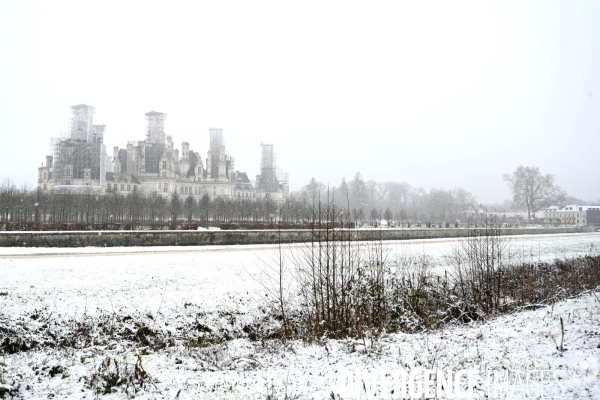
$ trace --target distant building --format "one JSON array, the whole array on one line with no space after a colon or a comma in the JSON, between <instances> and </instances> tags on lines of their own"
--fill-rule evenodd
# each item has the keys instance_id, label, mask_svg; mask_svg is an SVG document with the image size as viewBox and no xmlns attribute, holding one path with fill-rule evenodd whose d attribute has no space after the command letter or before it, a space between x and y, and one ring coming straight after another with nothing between
<instances>
[{"instance_id":1,"label":"distant building","mask_svg":"<svg viewBox=\"0 0 600 400\"><path fill-rule=\"evenodd\" d=\"M166 114L154 111L146 113L147 128L145 140L128 142L125 148L113 147L112 164L106 166L107 157L103 141L106 125L92 125L94 108L83 104L71 107L71 117L68 134L61 134L61 139L52 139L51 154L46 159L46 164L38 169L38 187L44 191L59 190L67 192L106 194L114 192L126 195L137 191L147 194L155 193L167 197L176 192L183 197L191 196L198 200L206 194L209 198L248 199L270 198L281 203L289 192L287 174L277 173L273 145L262 145L261 174L257 176L255 189L246 173L235 170L233 157L226 153L222 129L209 128L210 142L205 163L198 152L191 150L187 141L182 143L181 152L174 147L173 138L165 133Z\"/></svg>"},{"instance_id":2,"label":"distant building","mask_svg":"<svg viewBox=\"0 0 600 400\"><path fill-rule=\"evenodd\" d=\"M494 209L490 210L484 209L481 207L477 207L479 208L467 211L467 215L477 216L494 216L498 218L503 218L509 220L527 220L528 216L528 210L498 210ZM536 211L533 215L536 219L544 218L544 213L541 209L540 211Z\"/></svg>"},{"instance_id":3,"label":"distant building","mask_svg":"<svg viewBox=\"0 0 600 400\"><path fill-rule=\"evenodd\" d=\"M575 205L568 205L563 207L553 206L547 208L544 213L545 222L557 224L576 225L600 225L600 206L586 206L573 204Z\"/></svg>"}]
</instances>

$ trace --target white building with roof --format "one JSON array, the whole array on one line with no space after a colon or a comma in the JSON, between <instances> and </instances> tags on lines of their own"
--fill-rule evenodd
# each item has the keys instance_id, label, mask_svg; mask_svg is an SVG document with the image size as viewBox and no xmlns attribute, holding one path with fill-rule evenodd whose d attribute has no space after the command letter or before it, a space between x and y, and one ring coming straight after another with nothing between
<instances>
[{"instance_id":1,"label":"white building with roof","mask_svg":"<svg viewBox=\"0 0 600 400\"><path fill-rule=\"evenodd\" d=\"M600 223L599 219L600 215L600 206L589 206L573 204L571 205L567 205L563 207L553 206L547 208L544 212L544 216L545 222L550 223L572 225L583 225L596 224Z\"/></svg>"}]
</instances>

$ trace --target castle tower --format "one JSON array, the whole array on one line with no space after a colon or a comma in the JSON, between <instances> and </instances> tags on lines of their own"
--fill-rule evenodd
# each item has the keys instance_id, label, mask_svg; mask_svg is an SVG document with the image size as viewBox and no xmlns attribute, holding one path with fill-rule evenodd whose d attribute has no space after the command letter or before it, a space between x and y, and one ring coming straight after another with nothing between
<instances>
[{"instance_id":1,"label":"castle tower","mask_svg":"<svg viewBox=\"0 0 600 400\"><path fill-rule=\"evenodd\" d=\"M276 170L276 156L273 144L261 144L261 170L260 179L257 179L257 190L264 192L280 192L281 188L277 179Z\"/></svg>"},{"instance_id":2,"label":"castle tower","mask_svg":"<svg viewBox=\"0 0 600 400\"><path fill-rule=\"evenodd\" d=\"M93 121L94 107L88 106L84 104L71 106L71 116L69 122L69 138L75 140L93 142Z\"/></svg>"},{"instance_id":3,"label":"castle tower","mask_svg":"<svg viewBox=\"0 0 600 400\"><path fill-rule=\"evenodd\" d=\"M209 128L210 132L210 165L208 172L209 176L214 179L218 179L223 172L219 170L220 164L222 147L224 147L224 144L222 130L223 129Z\"/></svg>"},{"instance_id":4,"label":"castle tower","mask_svg":"<svg viewBox=\"0 0 600 400\"><path fill-rule=\"evenodd\" d=\"M164 127L164 122L166 118L166 114L154 111L152 111L145 114L147 122L147 130L146 141L149 143L163 145L164 147L166 138Z\"/></svg>"},{"instance_id":5,"label":"castle tower","mask_svg":"<svg viewBox=\"0 0 600 400\"><path fill-rule=\"evenodd\" d=\"M106 125L93 125L92 128L92 141L95 143L103 143L103 139L106 131Z\"/></svg>"}]
</instances>

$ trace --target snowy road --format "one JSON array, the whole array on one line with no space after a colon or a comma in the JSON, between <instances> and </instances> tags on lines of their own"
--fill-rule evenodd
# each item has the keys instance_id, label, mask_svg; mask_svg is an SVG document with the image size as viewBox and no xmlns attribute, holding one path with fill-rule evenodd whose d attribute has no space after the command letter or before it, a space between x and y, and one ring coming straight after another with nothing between
<instances>
[{"instance_id":1,"label":"snowy road","mask_svg":"<svg viewBox=\"0 0 600 400\"><path fill-rule=\"evenodd\" d=\"M235 252L256 252L277 249L276 245L243 245L237 246L222 245L218 246L172 246L150 247L112 247L54 248L0 247L0 258L30 258L60 256L117 256L124 255L190 253ZM598 248L600 244L600 233L580 233L576 234L524 235L502 236L513 245L532 256L551 257L559 257L585 253ZM455 244L462 240L458 238L439 238L437 239L425 239L385 241L384 246L390 250L397 251L416 250L423 251L434 257L445 254ZM286 248L299 248L306 244L300 244L285 245ZM362 241L361 245L369 245Z\"/></svg>"}]
</instances>

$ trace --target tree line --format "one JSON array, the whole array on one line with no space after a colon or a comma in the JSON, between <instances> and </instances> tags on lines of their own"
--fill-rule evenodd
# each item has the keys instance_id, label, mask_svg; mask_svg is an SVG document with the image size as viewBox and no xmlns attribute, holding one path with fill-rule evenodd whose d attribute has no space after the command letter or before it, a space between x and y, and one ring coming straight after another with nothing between
<instances>
[{"instance_id":1,"label":"tree line","mask_svg":"<svg viewBox=\"0 0 600 400\"><path fill-rule=\"evenodd\" d=\"M406 183L365 181L358 172L348 185L344 180L339 187L327 187L313 179L300 190L290 194L282 204L268 199L232 199L185 196L173 192L168 198L155 193L132 192L127 196L112 192L104 195L45 192L25 185L17 186L9 178L0 183L0 223L57 224L142 224L146 225L185 224L196 224L200 226L219 226L225 224L239 224L274 223L301 224L309 222L321 202L334 201L345 216L345 220L361 223L383 219L400 221L405 224L429 221L453 223L464 218L465 212L474 206L476 198L470 192L459 188L451 190L433 189L428 192L421 188L414 188Z\"/></svg>"},{"instance_id":2,"label":"tree line","mask_svg":"<svg viewBox=\"0 0 600 400\"><path fill-rule=\"evenodd\" d=\"M405 182L379 182L372 180L365 180L359 171L349 183L344 178L339 186L329 187L313 179L299 191L292 194L305 204L311 204L325 198L332 200L340 207L351 214L351 219L359 221L375 221L380 219L397 221L401 224L425 222L445 222L452 223L467 220L469 211L474 211L477 205L477 197L464 188L455 188L450 190L434 188L428 191L419 187L414 187Z\"/></svg>"},{"instance_id":3,"label":"tree line","mask_svg":"<svg viewBox=\"0 0 600 400\"><path fill-rule=\"evenodd\" d=\"M319 205L323 203L335 203L344 220L357 224L369 223L375 225L381 220L393 221L398 226L411 226L424 224L442 226L471 225L479 223L484 217L477 212L480 207L474 194L464 188L426 190L404 182L365 180L358 171L348 183L344 178L338 186L325 185L314 178L299 190L291 193L282 204L268 199L235 199L183 196L175 192L168 197L155 193L132 192L127 196L114 192L103 195L44 192L26 185L17 186L12 180L6 178L0 185L0 223L39 224L128 224L154 228L178 224L190 224L198 226L260 227L276 224L305 224L312 220ZM513 193L513 202L507 206L521 207L528 211L530 218L541 208L574 200L555 184L555 175L541 173L538 167L519 167L511 174L504 174L503 178Z\"/></svg>"}]
</instances>

